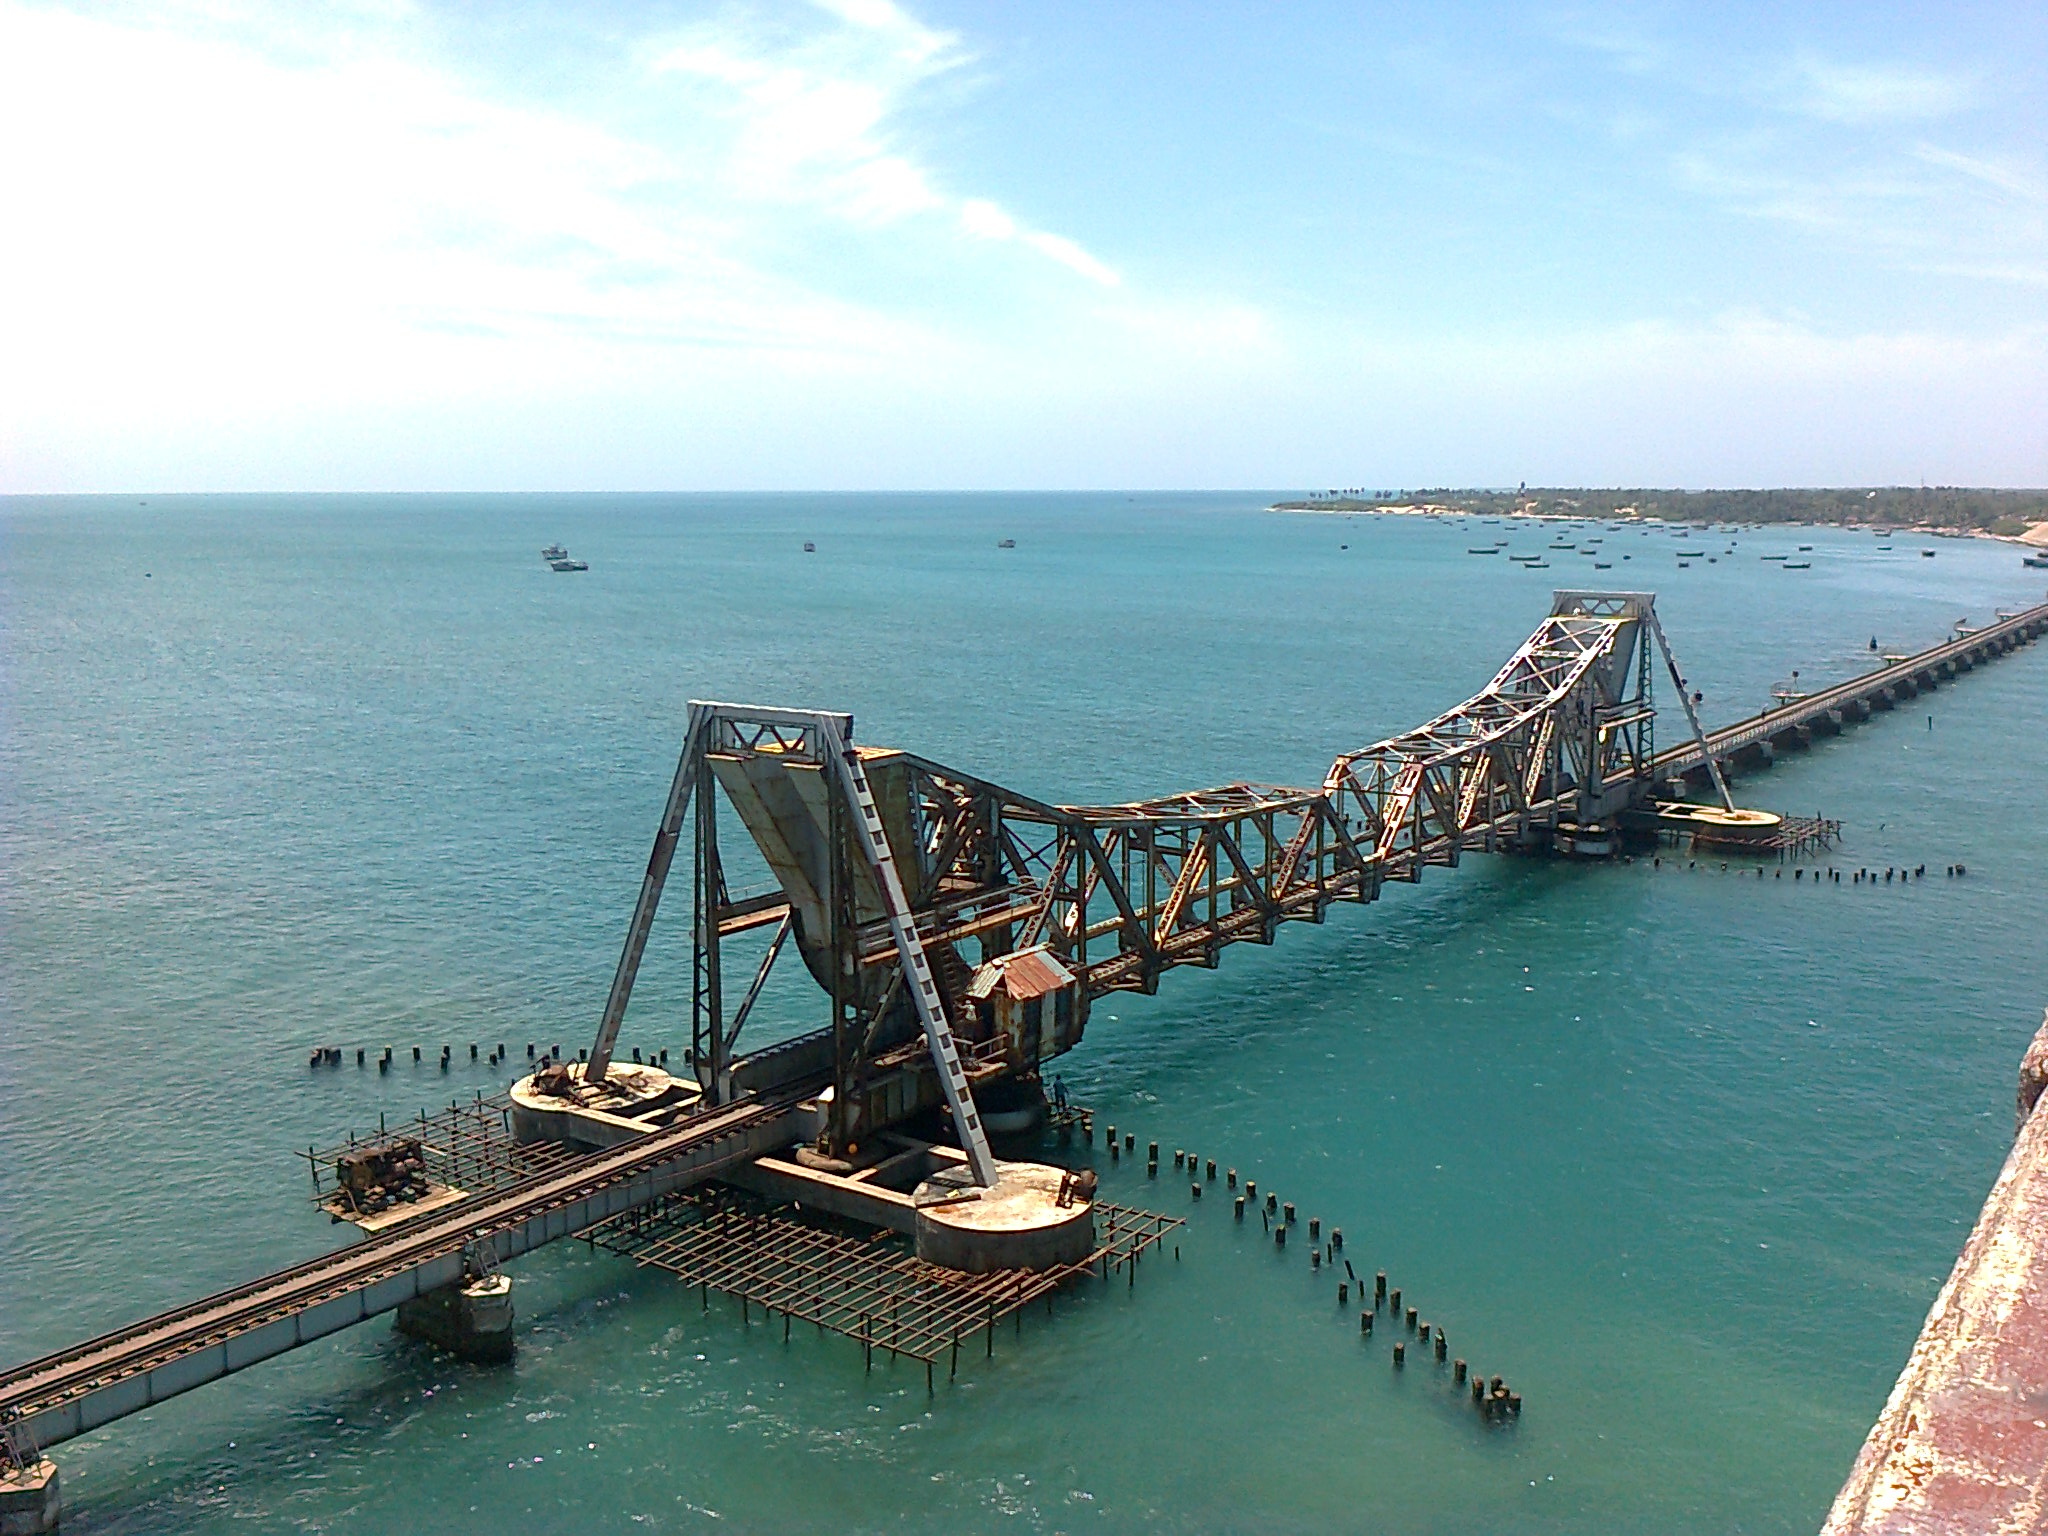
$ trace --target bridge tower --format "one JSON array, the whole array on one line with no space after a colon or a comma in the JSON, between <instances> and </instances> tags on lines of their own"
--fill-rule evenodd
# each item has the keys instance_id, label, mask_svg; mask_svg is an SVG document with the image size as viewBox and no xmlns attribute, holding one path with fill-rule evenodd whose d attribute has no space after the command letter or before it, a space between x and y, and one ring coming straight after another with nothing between
<instances>
[{"instance_id":1,"label":"bridge tower","mask_svg":"<svg viewBox=\"0 0 2048 1536\"><path fill-rule=\"evenodd\" d=\"M1612 852L1617 816L1651 799L1655 750L1652 642L1678 681L1649 593L1560 591L1547 618L1478 694L1420 727L1339 757L1317 789L1234 784L1115 806L1057 806L906 752L853 744L851 716L827 711L693 703L683 750L582 1084L602 1085L675 852L687 834L691 845L692 1071L709 1105L823 1077L816 1152L845 1161L878 1132L942 1104L981 1181L996 1177L974 1092L1007 1079L1035 1088L1043 1062L1078 1044L1092 999L1120 990L1152 992L1167 969L1214 965L1233 942L1271 943L1281 923L1321 920L1333 902L1374 900L1386 880L1419 880L1424 867L1456 864L1464 852L1509 849ZM738 1045L773 973L792 951L827 1002L826 1026L743 1054Z\"/></svg>"}]
</instances>

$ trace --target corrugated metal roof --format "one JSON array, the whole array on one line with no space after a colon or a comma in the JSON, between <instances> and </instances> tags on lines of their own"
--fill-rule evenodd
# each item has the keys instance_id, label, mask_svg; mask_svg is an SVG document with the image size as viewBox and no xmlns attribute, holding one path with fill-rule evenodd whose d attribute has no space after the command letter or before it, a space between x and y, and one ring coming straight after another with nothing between
<instances>
[{"instance_id":1,"label":"corrugated metal roof","mask_svg":"<svg viewBox=\"0 0 2048 1536\"><path fill-rule=\"evenodd\" d=\"M991 997L999 986L1014 1000L1023 1001L1057 991L1072 984L1075 976L1043 946L999 957L978 968L968 988L968 995L978 1001Z\"/></svg>"}]
</instances>

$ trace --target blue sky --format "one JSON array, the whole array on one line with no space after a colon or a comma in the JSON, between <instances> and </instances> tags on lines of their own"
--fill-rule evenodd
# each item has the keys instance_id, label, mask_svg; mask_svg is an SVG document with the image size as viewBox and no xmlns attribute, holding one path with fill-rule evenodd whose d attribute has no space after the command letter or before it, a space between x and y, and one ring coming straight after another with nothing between
<instances>
[{"instance_id":1,"label":"blue sky","mask_svg":"<svg viewBox=\"0 0 2048 1536\"><path fill-rule=\"evenodd\" d=\"M247 3L43 5L0 0L1 490L855 488L1514 484L2048 483L2048 11L2005 7L892 5L889 0L600 6Z\"/></svg>"}]
</instances>

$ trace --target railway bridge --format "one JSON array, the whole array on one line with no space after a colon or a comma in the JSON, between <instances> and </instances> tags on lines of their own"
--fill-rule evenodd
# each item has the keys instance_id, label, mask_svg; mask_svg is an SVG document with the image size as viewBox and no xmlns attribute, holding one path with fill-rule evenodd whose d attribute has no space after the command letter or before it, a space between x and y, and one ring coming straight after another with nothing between
<instances>
[{"instance_id":1,"label":"railway bridge","mask_svg":"<svg viewBox=\"0 0 2048 1536\"><path fill-rule=\"evenodd\" d=\"M1480 692L1417 728L1338 756L1317 787L1241 783L1116 805L1056 805L914 754L854 743L850 715L818 711L695 703L624 947L591 1047L575 1062L548 1063L513 1090L525 1138L556 1140L555 1156L489 1188L372 1222L350 1246L0 1373L0 1515L57 1514L51 1446L375 1315L504 1282L497 1266L557 1238L601 1230L712 1180L753 1187L813 1177L848 1198L901 1126L942 1114L959 1143L959 1199L1002 1183L983 1111L1035 1092L1043 1064L1080 1043L1092 1001L1119 991L1152 992L1177 967L1213 968L1233 943L1272 944L1282 924L1312 921L1477 851L1607 852L1668 787L1710 782L1732 812L1723 774L1954 677L2048 631L2048 603L1715 733L1703 731L1648 593L1568 591ZM649 934L685 837L691 846L692 1037L687 1079L612 1059ZM791 952L827 1000L828 1023L808 1033L743 1050L744 1029L774 967ZM1660 672L1682 706L1684 740L1659 752L1654 733Z\"/></svg>"},{"instance_id":2,"label":"railway bridge","mask_svg":"<svg viewBox=\"0 0 2048 1536\"><path fill-rule=\"evenodd\" d=\"M1752 718L1673 747L1655 758L1656 775L1680 789L1700 786L1709 779L1708 759L1723 769L1769 765L1782 750L1809 748L1817 737L1840 735L1847 725L1870 720L1875 713L1889 711L2035 639L2048 630L2048 604L2014 612L2001 612L1993 624L1980 628L1960 627L1952 639L1913 656L1884 658L1883 665L1869 673L1787 701Z\"/></svg>"}]
</instances>

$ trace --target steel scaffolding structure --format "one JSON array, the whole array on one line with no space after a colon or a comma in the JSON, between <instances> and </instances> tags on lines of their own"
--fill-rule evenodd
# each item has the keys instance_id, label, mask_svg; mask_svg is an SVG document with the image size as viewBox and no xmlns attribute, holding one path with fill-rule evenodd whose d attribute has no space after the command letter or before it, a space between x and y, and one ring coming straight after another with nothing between
<instances>
[{"instance_id":1,"label":"steel scaffolding structure","mask_svg":"<svg viewBox=\"0 0 2048 1536\"><path fill-rule=\"evenodd\" d=\"M732 1189L713 1186L690 1191L605 1223L589 1235L595 1245L675 1275L683 1284L725 1294L762 1309L763 1320L781 1313L786 1339L792 1319L860 1341L870 1361L877 1349L932 1365L950 1352L956 1368L960 1346L978 1335L991 1356L996 1325L1079 1278L1123 1268L1184 1224L1181 1219L1097 1200L1098 1244L1083 1261L1040 1270L1010 1269L968 1274L918 1260L905 1240L888 1231L866 1232Z\"/></svg>"}]
</instances>

